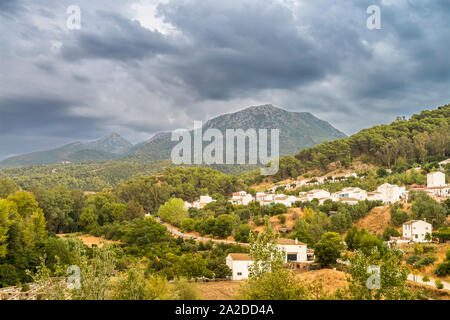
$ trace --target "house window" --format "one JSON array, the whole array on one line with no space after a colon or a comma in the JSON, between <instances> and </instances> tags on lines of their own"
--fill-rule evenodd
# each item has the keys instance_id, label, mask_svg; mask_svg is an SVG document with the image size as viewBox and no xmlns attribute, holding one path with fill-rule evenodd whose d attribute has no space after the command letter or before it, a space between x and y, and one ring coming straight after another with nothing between
<instances>
[{"instance_id":1,"label":"house window","mask_svg":"<svg viewBox=\"0 0 450 320\"><path fill-rule=\"evenodd\" d=\"M242 272L237 272L237 275L240 276L242 275Z\"/></svg>"},{"instance_id":2,"label":"house window","mask_svg":"<svg viewBox=\"0 0 450 320\"><path fill-rule=\"evenodd\" d=\"M287 254L287 262L293 261L297 261L297 254Z\"/></svg>"},{"instance_id":3,"label":"house window","mask_svg":"<svg viewBox=\"0 0 450 320\"><path fill-rule=\"evenodd\" d=\"M418 234L415 234L415 238L417 239L418 238Z\"/></svg>"}]
</instances>

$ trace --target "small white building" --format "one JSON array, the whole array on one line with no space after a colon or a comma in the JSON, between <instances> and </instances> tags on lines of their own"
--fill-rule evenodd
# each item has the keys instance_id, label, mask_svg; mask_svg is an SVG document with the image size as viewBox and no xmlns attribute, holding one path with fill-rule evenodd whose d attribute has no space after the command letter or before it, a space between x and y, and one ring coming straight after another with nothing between
<instances>
[{"instance_id":1,"label":"small white building","mask_svg":"<svg viewBox=\"0 0 450 320\"><path fill-rule=\"evenodd\" d=\"M249 271L248 269L251 264L253 264L253 260L251 258L249 254L241 253L230 253L226 258L226 264L232 271L231 280L241 280L248 279L249 275Z\"/></svg>"},{"instance_id":2,"label":"small white building","mask_svg":"<svg viewBox=\"0 0 450 320\"><path fill-rule=\"evenodd\" d=\"M383 201L381 192L375 191L373 192L367 192L367 200L372 201Z\"/></svg>"},{"instance_id":3,"label":"small white building","mask_svg":"<svg viewBox=\"0 0 450 320\"><path fill-rule=\"evenodd\" d=\"M239 192L233 193L232 198L232 199L228 200L234 205L242 205L246 206L255 199L253 197L251 194L247 194L245 191L241 191Z\"/></svg>"},{"instance_id":4,"label":"small white building","mask_svg":"<svg viewBox=\"0 0 450 320\"><path fill-rule=\"evenodd\" d=\"M427 233L431 235L432 233L432 226L431 224L421 220L412 220L403 224L403 231L402 238L407 239L411 241L420 243L425 242L431 242L431 240L425 240Z\"/></svg>"},{"instance_id":5,"label":"small white building","mask_svg":"<svg viewBox=\"0 0 450 320\"><path fill-rule=\"evenodd\" d=\"M307 254L307 245L297 240L280 238L277 245L279 249L285 251L285 256L284 263L297 262L308 263ZM226 258L226 264L232 271L231 280L241 280L248 279L249 275L248 267L254 263L249 254L239 253L230 253Z\"/></svg>"},{"instance_id":6,"label":"small white building","mask_svg":"<svg viewBox=\"0 0 450 320\"><path fill-rule=\"evenodd\" d=\"M264 200L264 199L267 195L266 193L262 192L257 192L256 195L256 202L260 202L260 201Z\"/></svg>"},{"instance_id":7,"label":"small white building","mask_svg":"<svg viewBox=\"0 0 450 320\"><path fill-rule=\"evenodd\" d=\"M193 202L191 206L197 209L200 209L204 207L208 204L215 201L208 195L203 195L205 196L200 196L200 199L197 201ZM190 204L186 202L185 203L185 207L189 207Z\"/></svg>"},{"instance_id":8,"label":"small white building","mask_svg":"<svg viewBox=\"0 0 450 320\"><path fill-rule=\"evenodd\" d=\"M331 194L331 199L334 201L339 201L348 198L356 199L358 201L366 200L367 198L367 193L366 191L356 187L349 187L337 192Z\"/></svg>"},{"instance_id":9,"label":"small white building","mask_svg":"<svg viewBox=\"0 0 450 320\"><path fill-rule=\"evenodd\" d=\"M278 238L278 248L285 251L285 263L294 262L307 262L307 244L300 242L296 239Z\"/></svg>"},{"instance_id":10,"label":"small white building","mask_svg":"<svg viewBox=\"0 0 450 320\"><path fill-rule=\"evenodd\" d=\"M355 205L361 200L359 200L355 198L343 197L344 198L340 198L339 201L341 203L345 203L351 205Z\"/></svg>"},{"instance_id":11,"label":"small white building","mask_svg":"<svg viewBox=\"0 0 450 320\"><path fill-rule=\"evenodd\" d=\"M274 196L274 203L277 204L283 204L287 207L291 207L292 203L292 199L289 198L289 196L282 194L278 194Z\"/></svg>"},{"instance_id":12,"label":"small white building","mask_svg":"<svg viewBox=\"0 0 450 320\"><path fill-rule=\"evenodd\" d=\"M377 189L377 193L378 191L381 195L381 200L385 203L395 203L399 201L403 198L407 197L406 187L400 187L396 185L392 185L388 183L384 183L386 184L380 185Z\"/></svg>"},{"instance_id":13,"label":"small white building","mask_svg":"<svg viewBox=\"0 0 450 320\"><path fill-rule=\"evenodd\" d=\"M428 174L427 175L427 188L436 187L441 187L446 185L445 176L446 175L442 172L438 171L436 172L432 172Z\"/></svg>"}]
</instances>

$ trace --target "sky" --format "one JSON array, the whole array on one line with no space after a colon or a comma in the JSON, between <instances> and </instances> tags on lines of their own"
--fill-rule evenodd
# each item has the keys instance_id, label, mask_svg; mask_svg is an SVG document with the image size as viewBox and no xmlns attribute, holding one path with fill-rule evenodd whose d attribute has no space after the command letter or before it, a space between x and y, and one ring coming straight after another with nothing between
<instances>
[{"instance_id":1,"label":"sky","mask_svg":"<svg viewBox=\"0 0 450 320\"><path fill-rule=\"evenodd\" d=\"M422 110L450 103L450 0L419 1L409 0L186 0L45 0L0 0L0 159L13 155L52 148L71 142L93 140L115 131L133 143L145 141L157 132L192 127L194 120L206 120L221 114L235 111L251 106L269 103L290 111L310 112L349 135L370 126L393 121L396 116L409 116ZM380 10L380 29L368 28L367 21L371 15L366 8L376 4ZM74 5L80 9L80 29L74 29L73 11L67 10Z\"/></svg>"}]
</instances>

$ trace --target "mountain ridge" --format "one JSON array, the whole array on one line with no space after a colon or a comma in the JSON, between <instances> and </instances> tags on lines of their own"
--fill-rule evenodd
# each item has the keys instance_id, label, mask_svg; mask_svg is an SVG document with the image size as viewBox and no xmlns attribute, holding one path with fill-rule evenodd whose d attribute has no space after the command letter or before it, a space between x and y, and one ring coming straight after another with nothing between
<instances>
[{"instance_id":1,"label":"mountain ridge","mask_svg":"<svg viewBox=\"0 0 450 320\"><path fill-rule=\"evenodd\" d=\"M293 112L268 104L256 106L251 106L237 111L216 116L203 124L203 131L212 128L220 129L224 134L226 129L280 129L280 156L289 154L293 155L303 149L314 146L320 143L345 137L347 136L327 122L316 117L308 112ZM118 158L151 161L170 159L171 150L178 142L171 141L171 132L165 131L156 134L146 141L133 145L116 133L112 133L95 141L85 142L75 142L58 148L10 157L0 162L1 168L43 164L50 164L64 161L79 162L97 160L110 160Z\"/></svg>"}]
</instances>

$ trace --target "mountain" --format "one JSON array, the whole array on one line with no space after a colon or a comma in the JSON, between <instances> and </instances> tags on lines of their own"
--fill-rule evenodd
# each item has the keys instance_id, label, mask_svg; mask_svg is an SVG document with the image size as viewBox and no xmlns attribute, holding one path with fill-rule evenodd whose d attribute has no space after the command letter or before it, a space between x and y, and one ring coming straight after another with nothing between
<instances>
[{"instance_id":1,"label":"mountain","mask_svg":"<svg viewBox=\"0 0 450 320\"><path fill-rule=\"evenodd\" d=\"M269 105L253 106L237 112L221 115L206 122L203 127L203 131L212 128L219 129L225 137L226 129L241 129L246 130L251 128L258 129L280 129L280 156L292 155L303 149L315 146L320 143L346 137L346 135L333 127L327 122L319 119L307 112L291 112ZM172 149L179 142L171 142L171 132L160 132L147 141L134 146L115 132L94 142L76 142L51 150L31 153L8 158L0 162L0 168L47 164L62 162L83 162L97 160L111 160L118 159L142 161L153 161L170 159ZM208 145L205 141L204 146Z\"/></svg>"},{"instance_id":2,"label":"mountain","mask_svg":"<svg viewBox=\"0 0 450 320\"><path fill-rule=\"evenodd\" d=\"M55 163L62 162L82 162L96 160L108 160L117 158L128 151L133 145L116 133L113 133L96 141L86 142L75 142L52 150L36 152L12 157L6 159L0 162L0 167L4 168L13 167Z\"/></svg>"},{"instance_id":3,"label":"mountain","mask_svg":"<svg viewBox=\"0 0 450 320\"><path fill-rule=\"evenodd\" d=\"M394 172L402 173L408 168L421 166L425 171L440 167L438 162L447 159L450 155L450 103L430 110L425 110L418 114L414 114L408 119L400 117L390 124L383 124L364 129L347 138L322 143L316 146L301 151L293 157L285 157L280 159L280 170L273 178L280 180L295 178L310 171L316 171L316 174L322 174L339 169L357 169L353 166L358 162L391 169Z\"/></svg>"},{"instance_id":4,"label":"mountain","mask_svg":"<svg viewBox=\"0 0 450 320\"><path fill-rule=\"evenodd\" d=\"M268 103L267 105L253 106L237 112L221 115L206 122L203 126L203 132L208 129L213 128L219 129L225 137L225 129L241 129L246 130L250 128L261 129L280 129L280 156L287 155L292 155L302 150L316 145L325 141L330 141L346 137L346 135L333 127L327 122L319 119L307 112L291 112L275 107ZM167 132L163 132L156 135L149 140L145 142L138 144L131 148L130 155L134 157L149 160L169 159L172 148L179 142L171 142L171 133Z\"/></svg>"}]
</instances>

